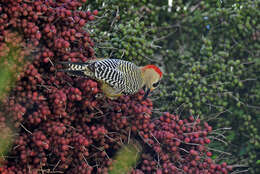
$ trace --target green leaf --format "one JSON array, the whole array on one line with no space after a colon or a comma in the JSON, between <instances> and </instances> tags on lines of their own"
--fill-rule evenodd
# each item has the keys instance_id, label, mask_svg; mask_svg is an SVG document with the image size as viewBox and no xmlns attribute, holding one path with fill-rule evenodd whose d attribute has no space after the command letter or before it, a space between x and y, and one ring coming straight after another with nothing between
<instances>
[{"instance_id":1,"label":"green leaf","mask_svg":"<svg viewBox=\"0 0 260 174\"><path fill-rule=\"evenodd\" d=\"M127 145L124 145L117 153L114 159L115 160L112 165L112 169L109 172L109 174L125 174L131 170L136 164L139 159L140 155L140 145L135 143L131 143Z\"/></svg>"}]
</instances>

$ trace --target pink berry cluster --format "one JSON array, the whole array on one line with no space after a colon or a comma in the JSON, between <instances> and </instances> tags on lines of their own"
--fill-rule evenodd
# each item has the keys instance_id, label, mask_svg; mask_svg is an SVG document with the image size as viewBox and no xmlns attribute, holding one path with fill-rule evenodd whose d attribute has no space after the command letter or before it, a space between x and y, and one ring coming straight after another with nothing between
<instances>
[{"instance_id":1,"label":"pink berry cluster","mask_svg":"<svg viewBox=\"0 0 260 174\"><path fill-rule=\"evenodd\" d=\"M182 120L177 116L166 113L152 121L151 117L153 106L151 100L142 101L143 91L133 96L123 96L116 100L110 100L102 96L99 85L95 80L71 77L61 72L57 72L56 61L85 61L91 58L95 58L93 48L94 44L89 34L82 28L87 22L93 20L98 11L83 11L77 10L86 0L40 0L36 1L24 0L1 0L0 5L0 42L4 45L7 31L16 30L23 36L24 49L30 48L30 55L24 58L30 62L24 65L23 70L17 78L16 84L8 96L1 101L0 123L4 126L7 121L12 122L18 133L16 137L11 150L5 160L1 163L0 174L48 173L93 174L107 174L113 162L112 158L116 152L120 148L131 139L138 141L144 148L138 165L131 172L132 174L151 173L213 173L226 173L232 169L224 163L216 165L210 157L211 153L206 146L211 141L206 137L212 128L206 122L202 127L198 119L194 121L194 117Z\"/></svg>"}]
</instances>

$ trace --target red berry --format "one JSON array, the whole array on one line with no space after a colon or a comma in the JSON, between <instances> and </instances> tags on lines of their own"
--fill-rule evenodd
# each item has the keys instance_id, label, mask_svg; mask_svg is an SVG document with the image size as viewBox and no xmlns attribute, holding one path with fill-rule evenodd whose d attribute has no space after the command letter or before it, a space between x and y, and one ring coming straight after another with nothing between
<instances>
[{"instance_id":1,"label":"red berry","mask_svg":"<svg viewBox=\"0 0 260 174\"><path fill-rule=\"evenodd\" d=\"M212 155L212 153L210 152L208 152L206 153L208 157L211 157Z\"/></svg>"},{"instance_id":2,"label":"red berry","mask_svg":"<svg viewBox=\"0 0 260 174\"><path fill-rule=\"evenodd\" d=\"M96 16L98 15L98 10L94 10L92 14Z\"/></svg>"},{"instance_id":3,"label":"red berry","mask_svg":"<svg viewBox=\"0 0 260 174\"><path fill-rule=\"evenodd\" d=\"M85 24L85 20L84 19L80 19L79 24L80 26L84 26Z\"/></svg>"},{"instance_id":4,"label":"red berry","mask_svg":"<svg viewBox=\"0 0 260 174\"><path fill-rule=\"evenodd\" d=\"M87 18L91 21L95 19L96 18L92 15Z\"/></svg>"},{"instance_id":5,"label":"red berry","mask_svg":"<svg viewBox=\"0 0 260 174\"><path fill-rule=\"evenodd\" d=\"M210 139L209 138L205 138L204 141L207 145L208 144L210 143Z\"/></svg>"}]
</instances>

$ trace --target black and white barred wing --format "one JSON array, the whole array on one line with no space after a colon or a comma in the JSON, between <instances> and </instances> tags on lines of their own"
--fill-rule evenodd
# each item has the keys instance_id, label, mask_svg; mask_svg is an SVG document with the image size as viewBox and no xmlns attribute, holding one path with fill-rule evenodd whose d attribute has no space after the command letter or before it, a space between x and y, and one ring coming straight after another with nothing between
<instances>
[{"instance_id":1,"label":"black and white barred wing","mask_svg":"<svg viewBox=\"0 0 260 174\"><path fill-rule=\"evenodd\" d=\"M91 65L94 69L95 77L96 79L104 82L116 90L121 92L123 91L124 81L124 76L123 72L119 71L116 67L120 64L119 63L117 59L107 59L100 61L96 62ZM90 68L91 70L91 67Z\"/></svg>"}]
</instances>

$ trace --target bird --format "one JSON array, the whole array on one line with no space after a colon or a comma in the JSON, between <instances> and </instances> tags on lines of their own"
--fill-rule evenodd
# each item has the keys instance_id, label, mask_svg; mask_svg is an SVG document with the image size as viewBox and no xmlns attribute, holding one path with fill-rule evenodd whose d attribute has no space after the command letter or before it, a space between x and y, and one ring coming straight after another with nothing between
<instances>
[{"instance_id":1,"label":"bird","mask_svg":"<svg viewBox=\"0 0 260 174\"><path fill-rule=\"evenodd\" d=\"M106 59L98 58L82 62L58 62L66 68L58 70L69 74L67 75L82 77L88 77L97 81L101 84L101 90L108 98L112 99L116 99L123 95L131 95L137 93L140 89L144 89L145 93L144 92L143 101L148 97L149 93L159 86L163 75L162 71L155 65L138 66L131 62L119 59Z\"/></svg>"}]
</instances>

